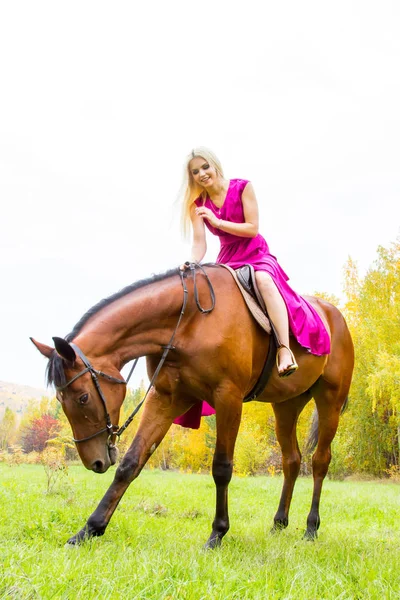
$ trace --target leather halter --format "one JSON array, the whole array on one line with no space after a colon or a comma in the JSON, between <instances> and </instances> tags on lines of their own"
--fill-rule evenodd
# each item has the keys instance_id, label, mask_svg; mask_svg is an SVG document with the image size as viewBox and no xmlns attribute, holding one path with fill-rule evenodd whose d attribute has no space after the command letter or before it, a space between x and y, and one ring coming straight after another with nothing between
<instances>
[{"instance_id":1,"label":"leather halter","mask_svg":"<svg viewBox=\"0 0 400 600\"><path fill-rule=\"evenodd\" d=\"M127 384L130 376L137 362L137 358L134 365L127 380L118 379L101 371L95 369L89 360L78 346L71 342L70 345L85 365L85 368L71 379L63 386L57 388L57 390L61 391L65 389L76 380L86 373L89 372L103 405L106 422L106 427L91 435L81 439L72 438L75 443L80 443L91 439L105 432L108 432L109 437L116 433L117 435L118 426L112 425L110 417L107 408L106 399L101 388L98 376L101 376L112 382L120 384Z\"/></svg>"},{"instance_id":2,"label":"leather halter","mask_svg":"<svg viewBox=\"0 0 400 600\"><path fill-rule=\"evenodd\" d=\"M144 397L136 407L121 427L112 424L110 416L107 409L107 403L99 382L98 375L114 383L121 384L127 384L139 359L137 357L126 380L116 378L101 371L95 369L89 360L78 346L71 342L70 345L82 361L85 366L83 370L69 380L65 385L55 388L60 391L65 389L76 380L86 373L89 372L97 391L103 405L106 423L106 427L89 436L79 439L72 438L76 444L88 441L108 431L108 440L116 436L119 438L131 422L143 404L161 369L170 350L175 348L172 344L177 330L183 317L186 308L188 296L188 291L185 280L187 276L186 273L179 270L183 291L183 301L182 306L178 320L169 342L166 346L162 346L164 350L159 363L153 375ZM200 312L206 314L212 311L215 306L215 296L212 284L202 266L197 263L185 263L192 273L194 281L194 292L196 304ZM198 296L196 277L196 268L200 269L206 278L211 297L211 307L207 309L201 307Z\"/></svg>"}]
</instances>

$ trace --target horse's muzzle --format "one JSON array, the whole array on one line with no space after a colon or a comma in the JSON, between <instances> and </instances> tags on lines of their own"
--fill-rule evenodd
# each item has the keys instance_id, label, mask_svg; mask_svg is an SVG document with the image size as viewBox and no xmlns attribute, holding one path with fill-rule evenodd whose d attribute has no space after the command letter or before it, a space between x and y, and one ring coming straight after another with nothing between
<instances>
[{"instance_id":1,"label":"horse's muzzle","mask_svg":"<svg viewBox=\"0 0 400 600\"><path fill-rule=\"evenodd\" d=\"M108 443L106 448L107 448L104 458L102 459L99 458L92 462L88 468L94 472L100 474L105 473L109 468L111 466L115 464L118 458L119 453L117 447L113 444Z\"/></svg>"},{"instance_id":2,"label":"horse's muzzle","mask_svg":"<svg viewBox=\"0 0 400 600\"><path fill-rule=\"evenodd\" d=\"M100 474L105 473L108 469L110 465L109 461L106 462L101 460L96 460L91 466L91 470L95 472Z\"/></svg>"}]
</instances>

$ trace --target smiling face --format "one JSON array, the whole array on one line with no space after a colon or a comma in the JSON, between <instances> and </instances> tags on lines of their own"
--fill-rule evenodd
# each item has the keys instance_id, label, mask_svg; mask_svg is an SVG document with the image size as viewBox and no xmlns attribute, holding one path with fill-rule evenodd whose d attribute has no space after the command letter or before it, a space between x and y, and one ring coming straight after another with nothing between
<instances>
[{"instance_id":1,"label":"smiling face","mask_svg":"<svg viewBox=\"0 0 400 600\"><path fill-rule=\"evenodd\" d=\"M200 186L204 188L209 188L217 183L220 178L220 176L215 167L212 165L205 159L199 156L192 159L189 164L189 171L195 183Z\"/></svg>"}]
</instances>

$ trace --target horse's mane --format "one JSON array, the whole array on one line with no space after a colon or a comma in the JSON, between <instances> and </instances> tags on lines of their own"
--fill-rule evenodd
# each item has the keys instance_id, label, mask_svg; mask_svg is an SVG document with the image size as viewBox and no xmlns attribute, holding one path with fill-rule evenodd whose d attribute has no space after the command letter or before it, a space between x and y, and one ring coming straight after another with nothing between
<instances>
[{"instance_id":1,"label":"horse's mane","mask_svg":"<svg viewBox=\"0 0 400 600\"><path fill-rule=\"evenodd\" d=\"M129 285L110 296L100 301L87 311L73 328L72 330L65 338L69 343L79 334L83 327L88 321L92 317L104 308L123 297L138 289L150 284L164 280L179 273L179 269L175 268L160 274L154 274L150 277L138 281ZM47 384L59 387L63 386L66 382L63 362L59 355L54 351L48 362L46 373Z\"/></svg>"},{"instance_id":2,"label":"horse's mane","mask_svg":"<svg viewBox=\"0 0 400 600\"><path fill-rule=\"evenodd\" d=\"M161 281L179 273L178 269L174 268L160 274L154 274L150 277L140 280L129 285L110 296L100 301L87 311L74 327L72 331L64 338L70 343L81 331L83 327L88 321L92 317L106 307L123 297L138 289L146 286L147 285Z\"/></svg>"}]
</instances>

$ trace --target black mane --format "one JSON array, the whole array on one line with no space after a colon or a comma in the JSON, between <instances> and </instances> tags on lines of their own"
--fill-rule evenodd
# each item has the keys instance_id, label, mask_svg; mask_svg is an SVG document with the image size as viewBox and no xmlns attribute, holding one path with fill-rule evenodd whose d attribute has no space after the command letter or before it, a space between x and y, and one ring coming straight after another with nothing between
<instances>
[{"instance_id":1,"label":"black mane","mask_svg":"<svg viewBox=\"0 0 400 600\"><path fill-rule=\"evenodd\" d=\"M102 300L87 311L74 327L70 333L64 338L70 343L80 332L89 319L101 310L121 298L138 289L147 285L161 281L179 273L179 268L173 268L161 274L157 274L129 285L112 295ZM50 358L47 366L46 375L48 385L53 385L60 387L66 384L63 361L55 351Z\"/></svg>"},{"instance_id":2,"label":"black mane","mask_svg":"<svg viewBox=\"0 0 400 600\"><path fill-rule=\"evenodd\" d=\"M72 330L65 338L70 343L80 332L89 319L101 310L114 302L136 290L147 285L161 281L179 273L179 269L175 268L164 273L153 275L150 277L133 283L110 296L100 301L85 313Z\"/></svg>"}]
</instances>

